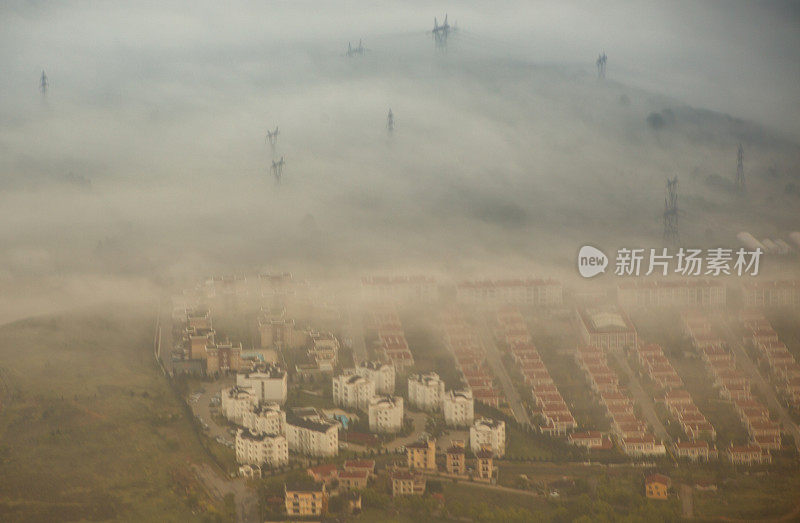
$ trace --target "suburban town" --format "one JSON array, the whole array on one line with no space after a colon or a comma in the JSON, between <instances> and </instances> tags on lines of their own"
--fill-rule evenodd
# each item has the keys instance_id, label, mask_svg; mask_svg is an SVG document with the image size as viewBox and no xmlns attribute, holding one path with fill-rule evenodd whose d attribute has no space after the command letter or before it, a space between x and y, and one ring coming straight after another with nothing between
<instances>
[{"instance_id":1,"label":"suburban town","mask_svg":"<svg viewBox=\"0 0 800 523\"><path fill-rule=\"evenodd\" d=\"M289 273L213 277L173 297L160 320L156 348L164 373L184 390L198 427L224 468L253 486L274 478L281 488L258 501L261 518L320 518L343 513L357 514L378 495L400 500L417 495L434 510L446 502L443 484L455 482L489 491L520 492L554 498L568 495L563 486L533 487L528 474L515 473L521 463L592 463L635 467L638 487L647 499L680 502L679 515L692 517L692 498L717 487L711 481L686 482L683 471L721 466L743 473L797 467L800 442L800 366L795 358L800 346L788 347L768 318L777 311L796 311L800 305L800 284L797 280L750 282L736 287L720 279L627 280L615 289L580 294L551 279L441 281L429 276L368 276L352 289L331 289L302 280ZM727 292L737 292L741 306L729 307Z\"/></svg>"}]
</instances>

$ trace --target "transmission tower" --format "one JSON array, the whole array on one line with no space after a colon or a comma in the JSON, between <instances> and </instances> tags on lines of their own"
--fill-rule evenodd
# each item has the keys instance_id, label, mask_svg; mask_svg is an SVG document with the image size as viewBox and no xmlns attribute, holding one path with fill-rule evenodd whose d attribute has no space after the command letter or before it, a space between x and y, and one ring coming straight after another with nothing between
<instances>
[{"instance_id":1,"label":"transmission tower","mask_svg":"<svg viewBox=\"0 0 800 523\"><path fill-rule=\"evenodd\" d=\"M393 113L391 109L390 108L388 113L387 120L387 129L390 135L393 133L394 129L395 126Z\"/></svg>"},{"instance_id":2,"label":"transmission tower","mask_svg":"<svg viewBox=\"0 0 800 523\"><path fill-rule=\"evenodd\" d=\"M284 158L282 155L279 161L272 160L271 170L276 182L278 185L281 181L282 176L283 168L285 164Z\"/></svg>"},{"instance_id":3,"label":"transmission tower","mask_svg":"<svg viewBox=\"0 0 800 523\"><path fill-rule=\"evenodd\" d=\"M349 57L364 55L366 51L365 47L363 45L362 40L359 40L358 47L353 47L349 41L348 44L348 49L346 55Z\"/></svg>"},{"instance_id":4,"label":"transmission tower","mask_svg":"<svg viewBox=\"0 0 800 523\"><path fill-rule=\"evenodd\" d=\"M40 90L43 96L47 94L47 91L49 84L47 76L44 70L43 70L41 75L40 82Z\"/></svg>"},{"instance_id":5,"label":"transmission tower","mask_svg":"<svg viewBox=\"0 0 800 523\"><path fill-rule=\"evenodd\" d=\"M278 136L279 134L279 129L277 125L274 131L267 130L266 139L269 143L271 147L273 154L274 154Z\"/></svg>"},{"instance_id":6,"label":"transmission tower","mask_svg":"<svg viewBox=\"0 0 800 523\"><path fill-rule=\"evenodd\" d=\"M432 32L437 49L446 50L447 45L447 41L451 28L448 22L448 17L446 13L443 24L439 25L437 20L438 19L434 18L434 27Z\"/></svg>"},{"instance_id":7,"label":"transmission tower","mask_svg":"<svg viewBox=\"0 0 800 523\"><path fill-rule=\"evenodd\" d=\"M664 224L664 239L671 242L676 242L678 239L678 220L677 187L678 179L676 175L672 180L668 179L666 185L665 209L663 214Z\"/></svg>"},{"instance_id":8,"label":"transmission tower","mask_svg":"<svg viewBox=\"0 0 800 523\"><path fill-rule=\"evenodd\" d=\"M736 186L739 191L744 192L746 187L743 166L743 147L741 142L738 147L737 158L737 169Z\"/></svg>"},{"instance_id":9,"label":"transmission tower","mask_svg":"<svg viewBox=\"0 0 800 523\"><path fill-rule=\"evenodd\" d=\"M604 51L598 56L596 61L597 73L599 79L604 79L606 76L606 70L607 56Z\"/></svg>"}]
</instances>

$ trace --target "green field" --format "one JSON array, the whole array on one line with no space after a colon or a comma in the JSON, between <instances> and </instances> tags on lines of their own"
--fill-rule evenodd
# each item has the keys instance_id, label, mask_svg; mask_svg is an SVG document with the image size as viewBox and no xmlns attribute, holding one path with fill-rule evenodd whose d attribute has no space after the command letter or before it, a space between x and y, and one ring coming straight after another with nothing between
<instances>
[{"instance_id":1,"label":"green field","mask_svg":"<svg viewBox=\"0 0 800 523\"><path fill-rule=\"evenodd\" d=\"M191 464L203 462L203 451L184 411L155 365L152 351L153 313L107 310L25 320L0 327L0 358L5 389L0 414L0 521L108 520L167 521L215 520L221 507L209 497L196 479Z\"/></svg>"}]
</instances>

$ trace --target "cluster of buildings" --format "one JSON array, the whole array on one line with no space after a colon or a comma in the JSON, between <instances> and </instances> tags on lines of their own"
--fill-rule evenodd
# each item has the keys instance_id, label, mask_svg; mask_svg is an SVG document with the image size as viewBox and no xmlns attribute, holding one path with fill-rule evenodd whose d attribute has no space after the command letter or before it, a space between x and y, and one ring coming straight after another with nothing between
<instances>
[{"instance_id":1,"label":"cluster of buildings","mask_svg":"<svg viewBox=\"0 0 800 523\"><path fill-rule=\"evenodd\" d=\"M683 382L670 362L664 354L661 346L657 344L640 344L634 351L640 365L647 374L653 383L662 390L674 389L683 387Z\"/></svg>"},{"instance_id":2,"label":"cluster of buildings","mask_svg":"<svg viewBox=\"0 0 800 523\"><path fill-rule=\"evenodd\" d=\"M314 481L323 485L327 488L329 493L332 489L335 480L338 484L338 491L360 490L366 488L369 480L375 476L375 460L347 460L340 466L333 464L326 464L320 465L307 469L307 473Z\"/></svg>"},{"instance_id":3,"label":"cluster of buildings","mask_svg":"<svg viewBox=\"0 0 800 523\"><path fill-rule=\"evenodd\" d=\"M462 382L466 384L472 394L474 400L496 408L500 405L502 397L501 392L494 385L492 374L487 364L485 351L473 326L469 324L461 311L454 308L442 312L440 320L441 329L445 346L454 358L456 367L461 375Z\"/></svg>"},{"instance_id":4,"label":"cluster of buildings","mask_svg":"<svg viewBox=\"0 0 800 523\"><path fill-rule=\"evenodd\" d=\"M287 399L286 372L275 364L256 364L249 370L237 372L236 385L221 391L220 402L222 413L230 421L240 426L236 436L235 446L237 461L248 468L248 474L263 467L279 467L287 464L289 452L318 457L331 457L338 454L338 434L340 423L326 416L315 409L295 409L288 414L280 408Z\"/></svg>"},{"instance_id":5,"label":"cluster of buildings","mask_svg":"<svg viewBox=\"0 0 800 523\"><path fill-rule=\"evenodd\" d=\"M444 381L434 372L415 374L408 376L408 393L409 403L415 407L427 411L441 411L447 427L466 427L472 424L474 419L474 402L472 390L468 388L457 390L446 391Z\"/></svg>"},{"instance_id":6,"label":"cluster of buildings","mask_svg":"<svg viewBox=\"0 0 800 523\"><path fill-rule=\"evenodd\" d=\"M338 339L331 333L322 333L314 331L308 331L308 337L310 344L305 356L305 360L301 361L296 364L296 370L299 376L305 377L320 374L332 374L337 363L340 346Z\"/></svg>"},{"instance_id":7,"label":"cluster of buildings","mask_svg":"<svg viewBox=\"0 0 800 523\"><path fill-rule=\"evenodd\" d=\"M714 385L718 388L723 399L730 400L751 399L751 394L749 378L737 369L735 365L735 358L722 339L712 332L711 323L706 316L698 313L683 313L682 318L685 333L689 336L693 346L704 362L708 372L714 380Z\"/></svg>"},{"instance_id":8,"label":"cluster of buildings","mask_svg":"<svg viewBox=\"0 0 800 523\"><path fill-rule=\"evenodd\" d=\"M262 307L257 318L257 324L260 340L260 345L262 349L282 349L287 348L292 349L301 348L305 346L308 340L308 332L301 330L296 327L294 319L287 317L286 308L282 306L274 306L270 307Z\"/></svg>"},{"instance_id":9,"label":"cluster of buildings","mask_svg":"<svg viewBox=\"0 0 800 523\"><path fill-rule=\"evenodd\" d=\"M601 348L591 345L579 346L575 355L577 364L583 371L592 389L611 421L612 432L616 435L623 451L630 456L652 456L665 454L666 450L662 442L655 437L649 430L646 423L637 417L634 410L634 404L623 387L620 386L617 374L608 364L605 352ZM617 350L612 347L605 350Z\"/></svg>"},{"instance_id":10,"label":"cluster of buildings","mask_svg":"<svg viewBox=\"0 0 800 523\"><path fill-rule=\"evenodd\" d=\"M676 388L666 392L663 401L668 412L679 424L688 441L680 441L676 443L676 452L679 457L694 461L705 461L709 459L711 450L709 442L716 439L716 432L713 426L702 413L697 406L688 391L682 388Z\"/></svg>"},{"instance_id":11,"label":"cluster of buildings","mask_svg":"<svg viewBox=\"0 0 800 523\"><path fill-rule=\"evenodd\" d=\"M505 427L502 421L497 422L490 420L483 419L475 422L475 427L480 433L479 437L470 433L470 448L474 457L473 479L485 481L491 481L494 476L494 459L503 455L505 447ZM410 474L415 475L422 473L437 473L442 472L437 462L437 450L436 441L432 439L425 439L406 445L406 456L407 462L404 468L394 470L404 475ZM450 476L459 477L466 477L470 475L467 463L467 450L463 441L454 439L444 453L444 472Z\"/></svg>"},{"instance_id":12,"label":"cluster of buildings","mask_svg":"<svg viewBox=\"0 0 800 523\"><path fill-rule=\"evenodd\" d=\"M510 304L547 307L548 306L560 306L563 302L563 288L560 282L550 279L515 279L513 280L480 280L459 282L456 286L456 301L463 304L486 306L495 306L505 304Z\"/></svg>"},{"instance_id":13,"label":"cluster of buildings","mask_svg":"<svg viewBox=\"0 0 800 523\"><path fill-rule=\"evenodd\" d=\"M707 370L723 398L732 402L735 409L747 431L750 438L749 444L734 451L728 450L728 457L735 462L740 462L737 452L749 453L751 445L758 447L762 455L759 462L771 459L769 452L780 448L781 440L780 425L770 419L768 409L752 396L749 379L735 367L735 359L722 340L713 333L711 322L703 314L683 314L684 329L704 362ZM748 457L747 462L753 461Z\"/></svg>"},{"instance_id":14,"label":"cluster of buildings","mask_svg":"<svg viewBox=\"0 0 800 523\"><path fill-rule=\"evenodd\" d=\"M739 316L746 331L745 342L751 344L758 352L761 359L766 362L777 388L778 392L782 394L786 401L795 408L800 408L800 365L785 345L780 339L770 323L761 312L753 311L743 311Z\"/></svg>"},{"instance_id":15,"label":"cluster of buildings","mask_svg":"<svg viewBox=\"0 0 800 523\"><path fill-rule=\"evenodd\" d=\"M397 309L392 305L374 306L368 316L366 329L376 333L378 341L377 350L385 361L391 362L399 373L414 365L414 359L409 347Z\"/></svg>"},{"instance_id":16,"label":"cluster of buildings","mask_svg":"<svg viewBox=\"0 0 800 523\"><path fill-rule=\"evenodd\" d=\"M361 286L362 299L368 303L435 303L439 297L436 279L426 276L417 275L413 276L374 276L362 277Z\"/></svg>"},{"instance_id":17,"label":"cluster of buildings","mask_svg":"<svg viewBox=\"0 0 800 523\"><path fill-rule=\"evenodd\" d=\"M183 321L176 324L180 326L180 341L172 354L172 367L175 372L182 372L211 375L223 372L236 371L248 364L242 357L242 343L235 344L227 340L221 341L217 340L216 332L213 327L210 308L205 307L184 309Z\"/></svg>"},{"instance_id":18,"label":"cluster of buildings","mask_svg":"<svg viewBox=\"0 0 800 523\"><path fill-rule=\"evenodd\" d=\"M721 280L705 279L655 280L642 278L626 281L618 286L617 293L619 304L627 310L639 308L666 308L721 309L725 307L727 298L725 286Z\"/></svg>"},{"instance_id":19,"label":"cluster of buildings","mask_svg":"<svg viewBox=\"0 0 800 523\"><path fill-rule=\"evenodd\" d=\"M800 307L800 280L780 280L776 281L754 281L743 284L743 300L745 308L782 307L796 308Z\"/></svg>"},{"instance_id":20,"label":"cluster of buildings","mask_svg":"<svg viewBox=\"0 0 800 523\"><path fill-rule=\"evenodd\" d=\"M401 430L403 422L403 398L393 395L395 387L395 367L387 363L376 361L364 361L356 367L351 369L345 369L343 373L332 379L332 395L335 404L342 407L357 409L368 414L370 431L378 433L395 433Z\"/></svg>"},{"instance_id":21,"label":"cluster of buildings","mask_svg":"<svg viewBox=\"0 0 800 523\"><path fill-rule=\"evenodd\" d=\"M554 435L565 435L577 428L577 423L557 387L533 342L527 325L522 315L515 305L500 307L497 313L498 336L509 347L510 353L521 372L526 384L530 386L533 399L540 410L544 423L540 428L543 433Z\"/></svg>"}]
</instances>

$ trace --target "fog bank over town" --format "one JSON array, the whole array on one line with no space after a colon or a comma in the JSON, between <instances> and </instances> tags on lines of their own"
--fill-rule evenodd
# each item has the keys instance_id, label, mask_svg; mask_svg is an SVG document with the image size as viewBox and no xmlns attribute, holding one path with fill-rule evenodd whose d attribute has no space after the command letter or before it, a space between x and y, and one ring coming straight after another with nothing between
<instances>
[{"instance_id":1,"label":"fog bank over town","mask_svg":"<svg viewBox=\"0 0 800 523\"><path fill-rule=\"evenodd\" d=\"M213 274L275 270L333 282L371 273L428 273L456 278L510 275L573 278L575 255L580 245L660 247L665 178L679 176L681 243L705 247L738 245L735 234L748 230L758 237L782 237L800 227L800 130L797 97L800 80L800 11L793 3L695 3L557 7L557 3L504 2L498 5L421 3L372 5L349 2L340 7L303 3L226 7L210 2L191 5L101 3L6 2L0 9L0 236L0 322L105 300L148 301L164 289ZM444 51L436 48L430 33L434 15L441 21L446 11L457 27ZM281 184L273 180L266 130L280 126L275 155L286 158ZM743 143L748 186L746 198L735 193L737 144ZM598 81L594 61L600 51L608 54L607 79ZM347 45L364 39L365 55L347 58ZM45 96L37 88L43 69L50 83ZM389 108L396 118L393 134L385 128Z\"/></svg>"}]
</instances>

